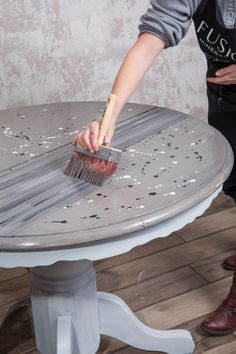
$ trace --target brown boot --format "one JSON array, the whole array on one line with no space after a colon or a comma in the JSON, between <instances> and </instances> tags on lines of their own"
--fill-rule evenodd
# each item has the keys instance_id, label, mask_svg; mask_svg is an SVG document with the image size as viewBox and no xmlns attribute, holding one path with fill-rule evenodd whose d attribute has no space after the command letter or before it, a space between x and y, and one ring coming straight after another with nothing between
<instances>
[{"instance_id":1,"label":"brown boot","mask_svg":"<svg viewBox=\"0 0 236 354\"><path fill-rule=\"evenodd\" d=\"M223 264L223 268L227 270L232 270L232 271L236 270L236 255L231 255L224 259Z\"/></svg>"},{"instance_id":2,"label":"brown boot","mask_svg":"<svg viewBox=\"0 0 236 354\"><path fill-rule=\"evenodd\" d=\"M202 322L201 326L207 333L215 335L225 335L230 333L236 330L236 270L233 279L233 283L230 290L229 294L223 302L220 307L216 309L216 311L212 313Z\"/></svg>"}]
</instances>

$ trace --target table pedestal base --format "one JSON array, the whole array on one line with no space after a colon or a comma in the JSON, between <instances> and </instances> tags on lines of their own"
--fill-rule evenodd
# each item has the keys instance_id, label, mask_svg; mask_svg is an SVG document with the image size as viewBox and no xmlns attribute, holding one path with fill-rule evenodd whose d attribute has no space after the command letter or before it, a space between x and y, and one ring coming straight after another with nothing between
<instances>
[{"instance_id":1,"label":"table pedestal base","mask_svg":"<svg viewBox=\"0 0 236 354\"><path fill-rule=\"evenodd\" d=\"M31 291L33 315L37 347L41 354L96 354L100 343L100 334L108 335L132 346L140 349L152 351L159 351L171 354L191 354L194 349L194 343L189 332L184 330L155 330L143 324L120 298L114 295L96 291L96 276L91 262L87 260L68 262L59 262L51 266L31 268Z\"/></svg>"}]
</instances>

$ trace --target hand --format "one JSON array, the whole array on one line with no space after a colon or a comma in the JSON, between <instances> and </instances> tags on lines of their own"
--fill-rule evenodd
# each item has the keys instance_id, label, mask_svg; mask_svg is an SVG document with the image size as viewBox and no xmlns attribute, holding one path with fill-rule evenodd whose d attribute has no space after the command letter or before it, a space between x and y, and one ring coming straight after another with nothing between
<instances>
[{"instance_id":1,"label":"hand","mask_svg":"<svg viewBox=\"0 0 236 354\"><path fill-rule=\"evenodd\" d=\"M236 83L236 64L233 64L229 66L224 68L217 71L216 74L217 77L213 78L207 78L207 81L214 84L229 85L235 85Z\"/></svg>"},{"instance_id":2,"label":"hand","mask_svg":"<svg viewBox=\"0 0 236 354\"><path fill-rule=\"evenodd\" d=\"M88 150L93 153L99 150L98 137L99 139L99 129L100 125L101 117L97 120L92 122L82 131L78 133L77 133L72 142L73 146L74 145L80 144L84 149ZM110 144L115 129L115 125L116 124L112 123L109 128L104 139L104 143L106 144Z\"/></svg>"}]
</instances>

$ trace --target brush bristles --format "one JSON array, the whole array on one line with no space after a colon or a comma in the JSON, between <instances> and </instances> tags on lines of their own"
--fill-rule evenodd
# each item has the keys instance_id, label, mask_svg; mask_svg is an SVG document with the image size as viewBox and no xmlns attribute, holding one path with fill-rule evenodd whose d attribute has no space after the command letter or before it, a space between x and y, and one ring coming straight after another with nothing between
<instances>
[{"instance_id":1,"label":"brush bristles","mask_svg":"<svg viewBox=\"0 0 236 354\"><path fill-rule=\"evenodd\" d=\"M95 156L90 156L78 151L74 151L71 159L64 173L65 175L82 180L83 181L99 186L103 185L104 183L109 181L114 173L116 172L117 167L117 163L102 159Z\"/></svg>"}]
</instances>

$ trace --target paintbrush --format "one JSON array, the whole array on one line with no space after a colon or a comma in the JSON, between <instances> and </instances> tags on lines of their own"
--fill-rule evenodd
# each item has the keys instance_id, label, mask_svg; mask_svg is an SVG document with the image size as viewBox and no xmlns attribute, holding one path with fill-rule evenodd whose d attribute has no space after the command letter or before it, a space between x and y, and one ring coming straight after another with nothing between
<instances>
[{"instance_id":1,"label":"paintbrush","mask_svg":"<svg viewBox=\"0 0 236 354\"><path fill-rule=\"evenodd\" d=\"M116 171L121 154L121 150L115 149L103 144L104 138L108 130L114 109L116 101L116 95L110 94L107 100L106 106L102 115L102 118L100 126L98 142L99 146L99 151L92 153L89 151L84 149L80 146L75 146L71 159L64 173L66 175L95 185L100 186L108 182Z\"/></svg>"}]
</instances>

